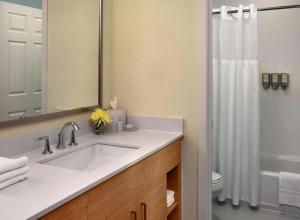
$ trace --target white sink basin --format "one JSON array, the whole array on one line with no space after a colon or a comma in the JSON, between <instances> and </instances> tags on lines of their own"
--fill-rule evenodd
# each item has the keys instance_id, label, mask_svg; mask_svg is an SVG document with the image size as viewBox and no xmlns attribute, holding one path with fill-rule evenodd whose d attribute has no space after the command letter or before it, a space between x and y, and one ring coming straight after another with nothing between
<instances>
[{"instance_id":1,"label":"white sink basin","mask_svg":"<svg viewBox=\"0 0 300 220\"><path fill-rule=\"evenodd\" d=\"M41 161L38 163L59 167L64 168L81 171L89 171L117 160L133 152L139 148L130 148L117 146L113 146L100 144L96 144L91 146L67 153L68 154L61 155Z\"/></svg>"}]
</instances>

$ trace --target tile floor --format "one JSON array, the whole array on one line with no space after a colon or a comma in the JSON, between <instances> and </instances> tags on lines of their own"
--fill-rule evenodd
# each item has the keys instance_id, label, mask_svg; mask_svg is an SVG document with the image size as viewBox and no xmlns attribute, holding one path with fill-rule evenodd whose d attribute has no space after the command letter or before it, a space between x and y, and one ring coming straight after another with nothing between
<instances>
[{"instance_id":1,"label":"tile floor","mask_svg":"<svg viewBox=\"0 0 300 220\"><path fill-rule=\"evenodd\" d=\"M257 210L252 210L248 207L247 206L243 206L239 208L232 208L231 204L230 203L226 203L226 205L220 205L214 202L213 203L213 220L299 220L300 218L300 217L296 217L278 213L261 209Z\"/></svg>"}]
</instances>

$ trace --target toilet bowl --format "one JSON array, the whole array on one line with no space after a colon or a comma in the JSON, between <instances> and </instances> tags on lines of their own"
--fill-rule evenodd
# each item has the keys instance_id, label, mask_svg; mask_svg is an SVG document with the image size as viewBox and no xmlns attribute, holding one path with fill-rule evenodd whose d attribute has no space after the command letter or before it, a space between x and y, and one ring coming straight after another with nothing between
<instances>
[{"instance_id":1,"label":"toilet bowl","mask_svg":"<svg viewBox=\"0 0 300 220\"><path fill-rule=\"evenodd\" d=\"M221 175L215 172L212 172L212 198L214 198L221 194L223 190L223 179Z\"/></svg>"}]
</instances>

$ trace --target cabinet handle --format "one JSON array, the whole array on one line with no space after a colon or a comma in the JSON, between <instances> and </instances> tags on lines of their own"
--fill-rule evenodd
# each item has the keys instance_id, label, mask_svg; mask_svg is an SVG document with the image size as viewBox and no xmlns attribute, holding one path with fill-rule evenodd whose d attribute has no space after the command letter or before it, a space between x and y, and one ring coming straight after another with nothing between
<instances>
[{"instance_id":1,"label":"cabinet handle","mask_svg":"<svg viewBox=\"0 0 300 220\"><path fill-rule=\"evenodd\" d=\"M142 220L147 220L147 207L146 203L141 203L141 210L142 216Z\"/></svg>"},{"instance_id":2,"label":"cabinet handle","mask_svg":"<svg viewBox=\"0 0 300 220\"><path fill-rule=\"evenodd\" d=\"M137 213L135 211L131 211L131 220L137 220Z\"/></svg>"}]
</instances>

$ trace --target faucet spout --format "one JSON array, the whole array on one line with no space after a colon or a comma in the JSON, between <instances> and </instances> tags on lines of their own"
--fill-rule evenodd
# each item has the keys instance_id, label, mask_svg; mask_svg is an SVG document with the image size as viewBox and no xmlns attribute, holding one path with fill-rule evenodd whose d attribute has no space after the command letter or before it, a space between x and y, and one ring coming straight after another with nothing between
<instances>
[{"instance_id":1,"label":"faucet spout","mask_svg":"<svg viewBox=\"0 0 300 220\"><path fill-rule=\"evenodd\" d=\"M75 131L77 131L81 129L79 125L75 122L72 121L65 123L60 132L58 135L58 140L57 149L65 149L66 147L66 143L65 138L67 129L70 127L72 128L72 135L70 143L71 145L74 144L76 144L75 135ZM72 141L72 144L71 143Z\"/></svg>"}]
</instances>

